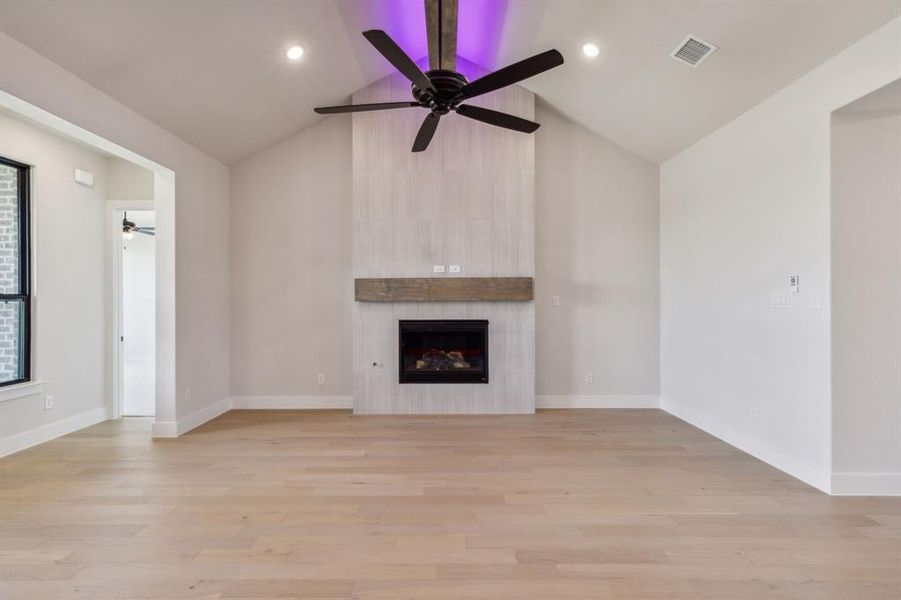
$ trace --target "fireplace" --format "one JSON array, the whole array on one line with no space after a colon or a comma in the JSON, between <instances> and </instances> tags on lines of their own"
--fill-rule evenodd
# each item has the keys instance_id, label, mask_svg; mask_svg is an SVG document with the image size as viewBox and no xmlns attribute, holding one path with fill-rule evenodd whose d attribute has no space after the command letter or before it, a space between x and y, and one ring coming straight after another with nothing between
<instances>
[{"instance_id":1,"label":"fireplace","mask_svg":"<svg viewBox=\"0 0 901 600\"><path fill-rule=\"evenodd\" d=\"M400 320L399 325L399 383L489 383L488 320Z\"/></svg>"}]
</instances>

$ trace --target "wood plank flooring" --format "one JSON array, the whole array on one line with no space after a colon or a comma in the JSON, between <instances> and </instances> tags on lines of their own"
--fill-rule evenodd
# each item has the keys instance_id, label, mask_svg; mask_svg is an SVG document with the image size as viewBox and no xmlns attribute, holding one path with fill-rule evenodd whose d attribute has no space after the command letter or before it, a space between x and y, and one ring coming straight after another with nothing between
<instances>
[{"instance_id":1,"label":"wood plank flooring","mask_svg":"<svg viewBox=\"0 0 901 600\"><path fill-rule=\"evenodd\" d=\"M0 599L15 600L219 598L404 600L737 599L898 600L901 596L901 498L832 498L657 410L560 410L530 416L354 417L343 411L233 411L177 440L149 440L149 420L109 421L0 461Z\"/></svg>"}]
</instances>

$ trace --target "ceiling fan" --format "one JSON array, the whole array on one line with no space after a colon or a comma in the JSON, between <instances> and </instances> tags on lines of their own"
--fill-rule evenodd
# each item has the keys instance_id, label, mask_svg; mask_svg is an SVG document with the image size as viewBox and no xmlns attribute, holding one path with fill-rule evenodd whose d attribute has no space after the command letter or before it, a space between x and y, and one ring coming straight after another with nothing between
<instances>
[{"instance_id":1,"label":"ceiling fan","mask_svg":"<svg viewBox=\"0 0 901 600\"><path fill-rule=\"evenodd\" d=\"M315 112L321 114L348 113L414 107L426 108L430 111L421 125L412 147L412 152L421 152L427 148L435 132L441 117L453 111L459 115L492 125L531 134L538 129L539 124L513 115L463 103L467 100L509 86L563 64L564 60L561 54L554 48L510 65L470 82L456 68L457 0L425 0L430 70L423 73L411 58L382 30L364 30L363 35L398 71L411 81L413 101L336 106L315 108Z\"/></svg>"},{"instance_id":2,"label":"ceiling fan","mask_svg":"<svg viewBox=\"0 0 901 600\"><path fill-rule=\"evenodd\" d=\"M129 240L133 239L135 233L139 233L150 236L155 236L155 227L138 227L134 222L127 220L127 212L123 213L122 230L122 236L125 240Z\"/></svg>"}]
</instances>

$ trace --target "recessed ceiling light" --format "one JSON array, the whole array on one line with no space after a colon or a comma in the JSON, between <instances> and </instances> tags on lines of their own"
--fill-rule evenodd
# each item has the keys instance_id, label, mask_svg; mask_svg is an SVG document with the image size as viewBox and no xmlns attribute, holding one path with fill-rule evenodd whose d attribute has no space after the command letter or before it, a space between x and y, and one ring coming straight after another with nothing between
<instances>
[{"instance_id":1,"label":"recessed ceiling light","mask_svg":"<svg viewBox=\"0 0 901 600\"><path fill-rule=\"evenodd\" d=\"M303 47L295 45L289 48L286 52L286 56L291 60L296 61L300 59L303 55L304 51Z\"/></svg>"},{"instance_id":2,"label":"recessed ceiling light","mask_svg":"<svg viewBox=\"0 0 901 600\"><path fill-rule=\"evenodd\" d=\"M598 46L592 43L587 43L583 45L582 50L585 55L592 58L598 56L600 51Z\"/></svg>"}]
</instances>

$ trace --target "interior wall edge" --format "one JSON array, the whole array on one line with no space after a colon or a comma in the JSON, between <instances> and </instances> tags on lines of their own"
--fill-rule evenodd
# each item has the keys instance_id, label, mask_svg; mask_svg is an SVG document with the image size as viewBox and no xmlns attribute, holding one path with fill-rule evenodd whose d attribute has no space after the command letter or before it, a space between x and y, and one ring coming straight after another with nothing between
<instances>
[{"instance_id":1,"label":"interior wall edge","mask_svg":"<svg viewBox=\"0 0 901 600\"><path fill-rule=\"evenodd\" d=\"M155 421L152 425L151 432L152 438L176 438L204 424L229 411L231 407L231 397L226 397L210 404L180 419L172 421Z\"/></svg>"},{"instance_id":2,"label":"interior wall edge","mask_svg":"<svg viewBox=\"0 0 901 600\"><path fill-rule=\"evenodd\" d=\"M791 454L741 430L704 414L687 404L669 397L661 396L660 409L740 450L792 476L801 481L831 495L832 473L800 457Z\"/></svg>"}]
</instances>

